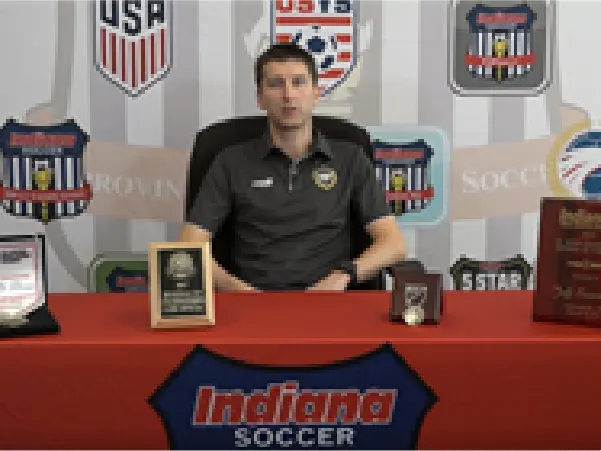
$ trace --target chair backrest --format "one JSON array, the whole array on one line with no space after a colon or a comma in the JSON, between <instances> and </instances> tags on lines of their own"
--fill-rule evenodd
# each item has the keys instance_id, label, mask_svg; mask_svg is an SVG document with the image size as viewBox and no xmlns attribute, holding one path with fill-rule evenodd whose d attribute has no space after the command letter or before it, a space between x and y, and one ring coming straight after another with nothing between
<instances>
[{"instance_id":1,"label":"chair backrest","mask_svg":"<svg viewBox=\"0 0 601 451\"><path fill-rule=\"evenodd\" d=\"M221 150L235 144L256 138L263 134L267 126L267 120L265 116L249 116L234 118L209 125L197 134L190 158L187 177L185 208L187 213L193 206L198 192L205 175L217 153ZM314 126L328 138L347 141L360 145L368 157L373 161L373 150L369 134L361 127L343 119L315 115L313 119ZM233 236L232 220L226 220L219 231L213 238L212 249L215 260L222 266L231 271L232 265L229 251ZM358 255L371 244L371 239L362 226L356 221L350 221L353 225L352 233L353 257ZM373 279L349 288L367 290L379 290L384 289L384 277L383 273Z\"/></svg>"}]
</instances>

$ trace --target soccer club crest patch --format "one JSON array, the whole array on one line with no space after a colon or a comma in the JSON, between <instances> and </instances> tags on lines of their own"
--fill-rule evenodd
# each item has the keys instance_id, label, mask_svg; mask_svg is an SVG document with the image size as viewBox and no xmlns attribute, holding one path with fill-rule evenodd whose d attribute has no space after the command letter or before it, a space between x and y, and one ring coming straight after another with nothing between
<instances>
[{"instance_id":1,"label":"soccer club crest patch","mask_svg":"<svg viewBox=\"0 0 601 451\"><path fill-rule=\"evenodd\" d=\"M529 285L530 278L533 272L532 266L526 261L522 255L516 255L515 257L497 261L482 261L461 256L450 268L450 273L452 277L455 290L462 290L466 291L479 290L527 290Z\"/></svg>"},{"instance_id":2,"label":"soccer club crest patch","mask_svg":"<svg viewBox=\"0 0 601 451\"><path fill-rule=\"evenodd\" d=\"M396 217L398 223L417 225L436 225L446 216L449 180L450 152L449 140L443 130L435 127L417 126L413 127L388 125L384 126L366 126L371 138L376 176L384 192L391 211Z\"/></svg>"},{"instance_id":3,"label":"soccer club crest patch","mask_svg":"<svg viewBox=\"0 0 601 451\"><path fill-rule=\"evenodd\" d=\"M87 286L88 292L148 292L148 255L144 253L119 253L104 253L96 255L90 264L87 269Z\"/></svg>"},{"instance_id":4,"label":"soccer club crest patch","mask_svg":"<svg viewBox=\"0 0 601 451\"><path fill-rule=\"evenodd\" d=\"M336 185L337 181L337 174L335 170L331 168L325 167L320 167L320 168L313 170L313 179L315 183L320 189L325 190L330 190Z\"/></svg>"},{"instance_id":5,"label":"soccer club crest patch","mask_svg":"<svg viewBox=\"0 0 601 451\"><path fill-rule=\"evenodd\" d=\"M269 0L271 14L270 37L271 43L292 42L304 48L312 54L317 65L320 92L322 96L327 95L346 80L357 63L357 40L358 0L300 0L296 1L282 0Z\"/></svg>"},{"instance_id":6,"label":"soccer club crest patch","mask_svg":"<svg viewBox=\"0 0 601 451\"><path fill-rule=\"evenodd\" d=\"M449 26L451 31L449 68L451 88L459 95L532 95L539 94L547 88L551 81L551 56L553 13L551 0L536 0L512 4L497 2L484 3L478 0L453 0Z\"/></svg>"},{"instance_id":7,"label":"soccer club crest patch","mask_svg":"<svg viewBox=\"0 0 601 451\"><path fill-rule=\"evenodd\" d=\"M94 63L98 71L108 80L120 88L131 97L139 96L167 75L172 66L172 0L96 0L94 10Z\"/></svg>"},{"instance_id":8,"label":"soccer club crest patch","mask_svg":"<svg viewBox=\"0 0 601 451\"><path fill-rule=\"evenodd\" d=\"M0 188L0 202L5 211L13 216L33 218L45 224L56 219L78 216L86 210L92 195L90 186L85 178L84 161L84 150L89 138L72 119L61 124L46 126L22 124L10 118L0 130L0 150L2 158L2 172Z\"/></svg>"}]
</instances>

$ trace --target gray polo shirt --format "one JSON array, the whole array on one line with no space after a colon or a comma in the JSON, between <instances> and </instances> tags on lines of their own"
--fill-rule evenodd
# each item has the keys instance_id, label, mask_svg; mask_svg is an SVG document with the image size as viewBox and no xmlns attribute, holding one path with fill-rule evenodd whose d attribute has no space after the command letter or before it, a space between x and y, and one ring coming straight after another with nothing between
<instances>
[{"instance_id":1,"label":"gray polo shirt","mask_svg":"<svg viewBox=\"0 0 601 451\"><path fill-rule=\"evenodd\" d=\"M377 179L372 163L359 146L348 142L327 139L316 130L309 154L300 160L294 161L272 145L268 132L260 138L229 147L217 154L203 181L195 203L185 221L215 233L228 215L233 215L235 235L231 247L235 268L230 268L238 277L256 287L265 290L304 289L324 277L340 263L351 258L351 216L365 224L390 213L383 190Z\"/></svg>"}]
</instances>

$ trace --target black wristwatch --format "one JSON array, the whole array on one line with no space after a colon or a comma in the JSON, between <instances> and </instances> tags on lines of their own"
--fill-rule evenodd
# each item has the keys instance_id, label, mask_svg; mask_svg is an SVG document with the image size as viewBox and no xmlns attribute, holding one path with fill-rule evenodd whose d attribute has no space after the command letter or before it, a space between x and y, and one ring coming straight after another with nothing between
<instances>
[{"instance_id":1,"label":"black wristwatch","mask_svg":"<svg viewBox=\"0 0 601 451\"><path fill-rule=\"evenodd\" d=\"M350 276L350 283L348 284L356 284L357 282L357 269L356 264L352 261L345 261L339 265L337 269L346 273Z\"/></svg>"}]
</instances>

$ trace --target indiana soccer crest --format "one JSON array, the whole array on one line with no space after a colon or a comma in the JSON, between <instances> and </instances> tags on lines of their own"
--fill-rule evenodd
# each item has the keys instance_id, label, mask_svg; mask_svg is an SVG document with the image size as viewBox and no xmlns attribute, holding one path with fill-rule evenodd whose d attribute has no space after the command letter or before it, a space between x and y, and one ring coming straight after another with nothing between
<instances>
[{"instance_id":1,"label":"indiana soccer crest","mask_svg":"<svg viewBox=\"0 0 601 451\"><path fill-rule=\"evenodd\" d=\"M4 210L13 216L37 219L44 224L56 219L77 216L85 211L91 198L91 189L86 180L83 162L84 150L89 138L72 119L61 124L48 126L39 126L19 123L13 119L9 119L0 131L0 150L2 158L2 175L0 187L0 201Z\"/></svg>"},{"instance_id":2,"label":"indiana soccer crest","mask_svg":"<svg viewBox=\"0 0 601 451\"><path fill-rule=\"evenodd\" d=\"M133 97L139 96L167 75L172 66L172 5L170 0L123 0L119 1L103 0L96 0L94 11L94 63L98 71L108 80Z\"/></svg>"},{"instance_id":3,"label":"indiana soccer crest","mask_svg":"<svg viewBox=\"0 0 601 451\"><path fill-rule=\"evenodd\" d=\"M411 128L390 126L372 126L367 128L372 139L374 165L376 170L376 175L386 196L391 211L397 218L397 222L425 225L437 224L446 214L446 199L448 191L449 148L445 133L436 128L422 127Z\"/></svg>"},{"instance_id":4,"label":"indiana soccer crest","mask_svg":"<svg viewBox=\"0 0 601 451\"><path fill-rule=\"evenodd\" d=\"M551 83L552 5L550 0L537 0L519 3L503 2L496 1L486 4L476 0L454 0L451 15L450 82L455 93L469 95L528 95L539 94Z\"/></svg>"},{"instance_id":5,"label":"indiana soccer crest","mask_svg":"<svg viewBox=\"0 0 601 451\"><path fill-rule=\"evenodd\" d=\"M310 52L314 57L318 71L318 82L320 90L322 96L327 95L346 80L357 63L357 36L358 0L331 0L327 1L313 0L300 0L296 1L282 0L269 0L271 13L270 39L272 43L290 42L295 43Z\"/></svg>"},{"instance_id":6,"label":"indiana soccer crest","mask_svg":"<svg viewBox=\"0 0 601 451\"><path fill-rule=\"evenodd\" d=\"M376 171L385 191L387 199L394 214L399 216L408 212L425 209L435 195L430 174L430 166L433 154L432 148L423 140L406 143L387 143L378 140L374 141L374 157L376 164Z\"/></svg>"}]
</instances>

